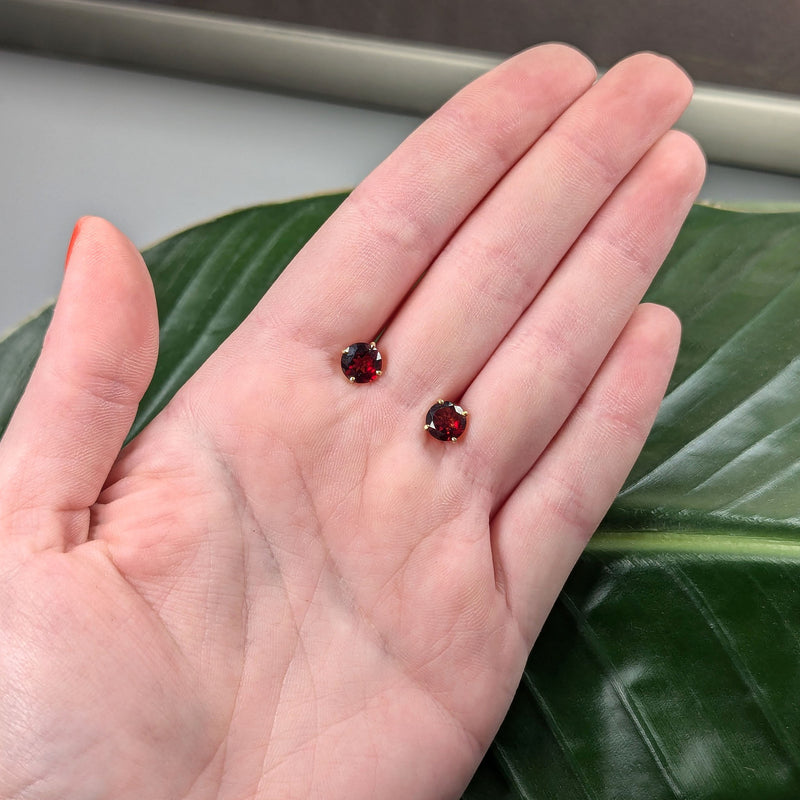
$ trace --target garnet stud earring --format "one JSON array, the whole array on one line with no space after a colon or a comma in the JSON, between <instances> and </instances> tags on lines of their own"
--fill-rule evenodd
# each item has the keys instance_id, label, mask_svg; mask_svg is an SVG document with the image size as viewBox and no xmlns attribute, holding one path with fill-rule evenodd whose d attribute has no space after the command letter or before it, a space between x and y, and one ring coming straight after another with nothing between
<instances>
[{"instance_id":1,"label":"garnet stud earring","mask_svg":"<svg viewBox=\"0 0 800 800\"><path fill-rule=\"evenodd\" d=\"M431 436L438 440L455 442L466 431L468 412L454 403L440 399L428 411L424 428Z\"/></svg>"},{"instance_id":2,"label":"garnet stud earring","mask_svg":"<svg viewBox=\"0 0 800 800\"><path fill-rule=\"evenodd\" d=\"M373 381L382 374L382 357L376 346L375 342L365 343L353 343L342 351L341 362L342 371L351 383L368 383Z\"/></svg>"}]
</instances>

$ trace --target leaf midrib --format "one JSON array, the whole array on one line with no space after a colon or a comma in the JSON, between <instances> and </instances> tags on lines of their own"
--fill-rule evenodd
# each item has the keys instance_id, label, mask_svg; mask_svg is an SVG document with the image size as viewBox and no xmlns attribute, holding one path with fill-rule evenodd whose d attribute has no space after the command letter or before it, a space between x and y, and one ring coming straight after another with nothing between
<instances>
[{"instance_id":1,"label":"leaf midrib","mask_svg":"<svg viewBox=\"0 0 800 800\"><path fill-rule=\"evenodd\" d=\"M618 531L603 529L594 536L586 548L589 553L634 553L643 554L704 555L725 558L746 559L770 561L800 561L800 538L778 537L748 534L741 531L714 530L713 532L697 530L687 530L663 532L657 531Z\"/></svg>"}]
</instances>

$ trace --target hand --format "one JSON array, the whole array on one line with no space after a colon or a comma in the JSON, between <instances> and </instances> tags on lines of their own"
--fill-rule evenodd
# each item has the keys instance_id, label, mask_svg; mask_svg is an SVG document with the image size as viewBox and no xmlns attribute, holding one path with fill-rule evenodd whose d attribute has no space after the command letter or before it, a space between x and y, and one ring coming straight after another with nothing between
<instances>
[{"instance_id":1,"label":"hand","mask_svg":"<svg viewBox=\"0 0 800 800\"><path fill-rule=\"evenodd\" d=\"M0 798L446 798L461 793L502 720L540 627L576 559L617 492L645 440L673 364L680 326L666 308L637 305L675 236L704 176L703 158L691 138L669 130L689 101L691 84L675 65L649 54L626 59L595 84L592 66L574 50L550 44L521 54L467 87L422 126L364 182L297 257L251 315L149 426L119 453L157 358L157 321L150 278L134 247L107 222L85 218L76 229L62 291L41 358L0 447ZM350 385L338 367L342 347L374 337L386 323L383 377L369 385ZM470 411L468 432L455 444L437 442L422 430L427 410L439 397L459 402Z\"/></svg>"}]
</instances>

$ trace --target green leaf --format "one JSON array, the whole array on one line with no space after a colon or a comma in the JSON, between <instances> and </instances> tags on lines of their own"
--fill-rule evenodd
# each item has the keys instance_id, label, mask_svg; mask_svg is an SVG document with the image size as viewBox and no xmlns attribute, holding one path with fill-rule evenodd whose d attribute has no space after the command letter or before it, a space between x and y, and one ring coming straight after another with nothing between
<instances>
[{"instance_id":1,"label":"green leaf","mask_svg":"<svg viewBox=\"0 0 800 800\"><path fill-rule=\"evenodd\" d=\"M249 313L284 268L305 243L346 197L345 192L240 210L176 234L142 252L153 280L158 306L160 332L159 357L153 380L141 403L129 437L135 436L166 404L174 394ZM35 363L52 311L51 305L0 343L0 436L4 431Z\"/></svg>"},{"instance_id":2,"label":"green leaf","mask_svg":"<svg viewBox=\"0 0 800 800\"><path fill-rule=\"evenodd\" d=\"M465 795L466 800L668 798L723 800L800 797L800 601L800 379L800 214L742 214L696 206L648 297L676 309L684 324L684 342L673 380L650 439L627 483L558 600L534 650L510 713ZM160 362L132 432L140 430L248 312L293 255L344 197L336 195L244 210L180 233L144 253L156 286L162 330ZM0 343L0 430L4 429L36 357L51 311L47 310Z\"/></svg>"},{"instance_id":3,"label":"green leaf","mask_svg":"<svg viewBox=\"0 0 800 800\"><path fill-rule=\"evenodd\" d=\"M613 798L686 799L797 798L800 792L800 425L800 214L752 215L695 207L647 298L676 309L683 323L683 343L675 373L650 438L627 482L557 602L534 649L510 713L465 798L490 797L479 788L483 770L503 774L496 797L609 800Z\"/></svg>"},{"instance_id":4,"label":"green leaf","mask_svg":"<svg viewBox=\"0 0 800 800\"><path fill-rule=\"evenodd\" d=\"M53 307L50 305L35 315L0 342L0 407L0 437L4 432L13 411L27 383L39 353L43 339L52 317Z\"/></svg>"}]
</instances>

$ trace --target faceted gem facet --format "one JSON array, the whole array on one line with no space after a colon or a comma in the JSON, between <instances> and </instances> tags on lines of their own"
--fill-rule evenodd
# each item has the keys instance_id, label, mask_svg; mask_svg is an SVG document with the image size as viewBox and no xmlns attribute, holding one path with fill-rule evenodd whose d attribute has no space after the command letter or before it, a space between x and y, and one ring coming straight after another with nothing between
<instances>
[{"instance_id":1,"label":"faceted gem facet","mask_svg":"<svg viewBox=\"0 0 800 800\"><path fill-rule=\"evenodd\" d=\"M342 352L341 367L344 374L352 383L367 383L373 381L381 375L382 363L382 358L374 342L370 343L356 343L351 345Z\"/></svg>"},{"instance_id":2,"label":"faceted gem facet","mask_svg":"<svg viewBox=\"0 0 800 800\"><path fill-rule=\"evenodd\" d=\"M466 430L468 412L452 402L440 400L427 412L425 428L431 436L441 441L456 441Z\"/></svg>"}]
</instances>

